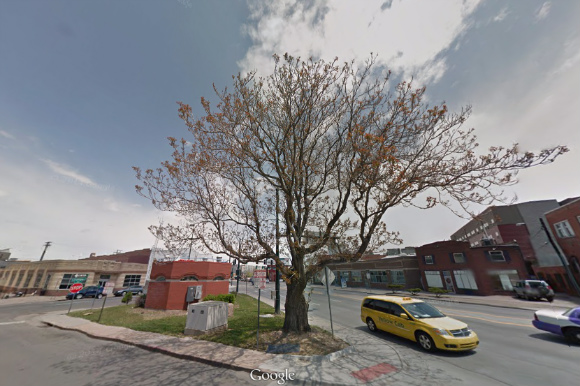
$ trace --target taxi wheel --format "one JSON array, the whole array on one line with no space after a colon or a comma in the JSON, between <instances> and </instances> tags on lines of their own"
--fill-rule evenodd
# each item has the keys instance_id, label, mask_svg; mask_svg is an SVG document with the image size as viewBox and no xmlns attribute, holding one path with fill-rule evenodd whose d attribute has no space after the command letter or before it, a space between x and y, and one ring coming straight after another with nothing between
<instances>
[{"instance_id":1,"label":"taxi wheel","mask_svg":"<svg viewBox=\"0 0 580 386\"><path fill-rule=\"evenodd\" d=\"M422 349L423 349L430 352L435 350L435 345L433 339L427 334L423 332L418 332L416 337L418 342Z\"/></svg>"},{"instance_id":2,"label":"taxi wheel","mask_svg":"<svg viewBox=\"0 0 580 386\"><path fill-rule=\"evenodd\" d=\"M378 331L377 330L376 326L374 322L371 318L367 318L367 327L368 327L370 331L374 332Z\"/></svg>"},{"instance_id":3,"label":"taxi wheel","mask_svg":"<svg viewBox=\"0 0 580 386\"><path fill-rule=\"evenodd\" d=\"M564 335L569 341L577 343L580 343L580 328L568 328L563 331Z\"/></svg>"}]
</instances>

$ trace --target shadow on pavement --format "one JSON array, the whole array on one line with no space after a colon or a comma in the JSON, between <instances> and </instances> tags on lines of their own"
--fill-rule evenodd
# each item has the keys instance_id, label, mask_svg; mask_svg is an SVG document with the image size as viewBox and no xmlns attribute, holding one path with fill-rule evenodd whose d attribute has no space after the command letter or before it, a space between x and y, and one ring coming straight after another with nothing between
<instances>
[{"instance_id":1,"label":"shadow on pavement","mask_svg":"<svg viewBox=\"0 0 580 386\"><path fill-rule=\"evenodd\" d=\"M407 339L389 333L384 331L378 331L374 333L370 331L365 327L356 327L355 329L366 333L374 337L384 340L388 342L397 348L396 346L401 346L423 354L436 356L441 357L453 358L462 357L468 357L476 354L478 350L460 351L456 352L439 350L432 352L427 352L420 347L417 343Z\"/></svg>"}]
</instances>

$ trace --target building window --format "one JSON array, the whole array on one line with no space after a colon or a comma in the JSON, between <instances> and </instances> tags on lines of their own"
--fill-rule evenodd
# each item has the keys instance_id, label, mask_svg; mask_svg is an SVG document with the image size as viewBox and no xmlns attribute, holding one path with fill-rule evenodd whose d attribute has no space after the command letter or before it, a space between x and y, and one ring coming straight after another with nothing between
<instances>
[{"instance_id":1,"label":"building window","mask_svg":"<svg viewBox=\"0 0 580 386\"><path fill-rule=\"evenodd\" d=\"M9 284L8 284L9 286L13 284L11 283L13 283L17 273L16 271L13 271L11 276Z\"/></svg>"},{"instance_id":2,"label":"building window","mask_svg":"<svg viewBox=\"0 0 580 386\"><path fill-rule=\"evenodd\" d=\"M463 253L453 253L453 259L455 263L465 263L465 258Z\"/></svg>"},{"instance_id":3,"label":"building window","mask_svg":"<svg viewBox=\"0 0 580 386\"><path fill-rule=\"evenodd\" d=\"M369 271L371 276L371 283L387 283L388 281L387 275L386 271Z\"/></svg>"},{"instance_id":4,"label":"building window","mask_svg":"<svg viewBox=\"0 0 580 386\"><path fill-rule=\"evenodd\" d=\"M440 274L440 271L425 271L425 275L427 282L427 286L430 287L443 288L443 285Z\"/></svg>"},{"instance_id":5,"label":"building window","mask_svg":"<svg viewBox=\"0 0 580 386\"><path fill-rule=\"evenodd\" d=\"M428 256L424 256L425 262L425 264L429 264L430 265L434 264L434 260L432 255L426 255Z\"/></svg>"},{"instance_id":6,"label":"building window","mask_svg":"<svg viewBox=\"0 0 580 386\"><path fill-rule=\"evenodd\" d=\"M77 283L86 284L87 278L88 278L88 274L64 274L61 282L59 286L59 289L69 289L71 285Z\"/></svg>"},{"instance_id":7,"label":"building window","mask_svg":"<svg viewBox=\"0 0 580 386\"><path fill-rule=\"evenodd\" d=\"M351 271L351 281L356 282L362 282L362 278L361 271L359 270L355 271Z\"/></svg>"},{"instance_id":8,"label":"building window","mask_svg":"<svg viewBox=\"0 0 580 386\"><path fill-rule=\"evenodd\" d=\"M489 251L490 260L494 262L504 262L506 261L503 251L497 251L499 250L493 251Z\"/></svg>"},{"instance_id":9,"label":"building window","mask_svg":"<svg viewBox=\"0 0 580 386\"><path fill-rule=\"evenodd\" d=\"M392 284L406 285L404 272L403 270L390 270L391 274Z\"/></svg>"},{"instance_id":10,"label":"building window","mask_svg":"<svg viewBox=\"0 0 580 386\"><path fill-rule=\"evenodd\" d=\"M123 287L127 287L140 284L141 276L142 275L125 275L124 281L123 283Z\"/></svg>"},{"instance_id":11,"label":"building window","mask_svg":"<svg viewBox=\"0 0 580 386\"><path fill-rule=\"evenodd\" d=\"M45 271L44 270L42 271L38 271L34 283L33 287L36 288L38 288L40 285L41 280L44 275Z\"/></svg>"},{"instance_id":12,"label":"building window","mask_svg":"<svg viewBox=\"0 0 580 386\"><path fill-rule=\"evenodd\" d=\"M471 270L457 270L453 271L457 285L458 289L470 289L477 290L478 288L475 279Z\"/></svg>"},{"instance_id":13,"label":"building window","mask_svg":"<svg viewBox=\"0 0 580 386\"><path fill-rule=\"evenodd\" d=\"M23 272L25 271L20 271L18 277L17 281L15 285L17 287L19 286L23 278L25 273Z\"/></svg>"},{"instance_id":14,"label":"building window","mask_svg":"<svg viewBox=\"0 0 580 386\"><path fill-rule=\"evenodd\" d=\"M560 238L565 238L572 237L575 235L572 228L567 220L565 220L554 224L557 233Z\"/></svg>"},{"instance_id":15,"label":"building window","mask_svg":"<svg viewBox=\"0 0 580 386\"><path fill-rule=\"evenodd\" d=\"M515 282L519 280L519 276L517 270L502 270L498 271L490 271L488 272L490 276L491 282L494 290L507 291L512 291L513 289L512 282Z\"/></svg>"},{"instance_id":16,"label":"building window","mask_svg":"<svg viewBox=\"0 0 580 386\"><path fill-rule=\"evenodd\" d=\"M198 281L198 278L196 276L192 275L187 275L189 276L185 276L181 278L181 281Z\"/></svg>"},{"instance_id":17,"label":"building window","mask_svg":"<svg viewBox=\"0 0 580 386\"><path fill-rule=\"evenodd\" d=\"M165 276L159 276L154 280L158 282L162 282L166 281L166 280Z\"/></svg>"}]
</instances>

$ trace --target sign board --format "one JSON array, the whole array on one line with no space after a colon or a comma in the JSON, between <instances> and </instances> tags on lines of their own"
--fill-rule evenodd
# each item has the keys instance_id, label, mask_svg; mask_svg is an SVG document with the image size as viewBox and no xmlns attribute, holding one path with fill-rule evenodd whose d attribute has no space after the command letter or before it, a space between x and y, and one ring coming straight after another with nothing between
<instances>
[{"instance_id":1,"label":"sign board","mask_svg":"<svg viewBox=\"0 0 580 386\"><path fill-rule=\"evenodd\" d=\"M333 282L335 278L335 275L330 269L326 269L326 271L328 275L328 285L329 285ZM324 286L326 286L326 281L327 277L325 274L325 272L322 273L321 281Z\"/></svg>"},{"instance_id":2,"label":"sign board","mask_svg":"<svg viewBox=\"0 0 580 386\"><path fill-rule=\"evenodd\" d=\"M105 295L112 294L113 292L114 287L114 283L112 282L106 282L104 287L103 290L103 295Z\"/></svg>"},{"instance_id":3,"label":"sign board","mask_svg":"<svg viewBox=\"0 0 580 386\"><path fill-rule=\"evenodd\" d=\"M254 273L254 278L259 289L265 289L266 287L266 274L267 276L266 270L255 270Z\"/></svg>"},{"instance_id":4,"label":"sign board","mask_svg":"<svg viewBox=\"0 0 580 386\"><path fill-rule=\"evenodd\" d=\"M70 286L69 290L71 293L76 293L83 289L83 284L80 283L76 283Z\"/></svg>"},{"instance_id":5,"label":"sign board","mask_svg":"<svg viewBox=\"0 0 580 386\"><path fill-rule=\"evenodd\" d=\"M75 276L70 279L70 283L73 284L80 283L84 285L86 283L88 276L88 274L76 274Z\"/></svg>"}]
</instances>

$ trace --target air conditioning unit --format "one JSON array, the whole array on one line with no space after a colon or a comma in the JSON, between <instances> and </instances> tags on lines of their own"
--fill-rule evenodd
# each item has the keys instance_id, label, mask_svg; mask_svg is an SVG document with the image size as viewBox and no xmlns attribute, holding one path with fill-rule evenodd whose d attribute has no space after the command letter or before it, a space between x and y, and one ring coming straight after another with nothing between
<instances>
[{"instance_id":1,"label":"air conditioning unit","mask_svg":"<svg viewBox=\"0 0 580 386\"><path fill-rule=\"evenodd\" d=\"M186 324L184 332L185 335L200 335L225 329L227 329L228 313L228 304L224 302L214 301L207 301L205 302L196 303L188 305Z\"/></svg>"}]
</instances>

